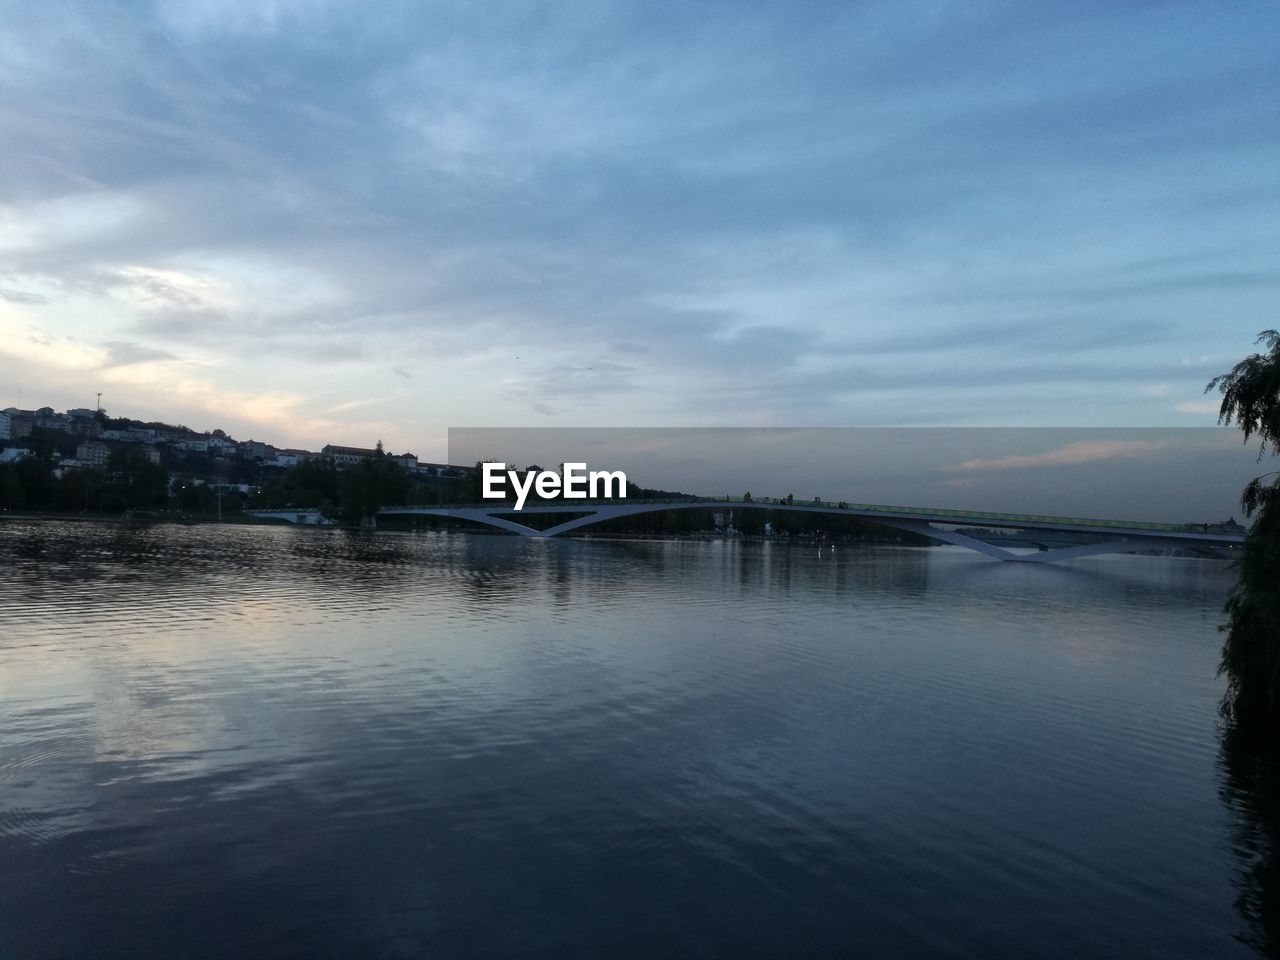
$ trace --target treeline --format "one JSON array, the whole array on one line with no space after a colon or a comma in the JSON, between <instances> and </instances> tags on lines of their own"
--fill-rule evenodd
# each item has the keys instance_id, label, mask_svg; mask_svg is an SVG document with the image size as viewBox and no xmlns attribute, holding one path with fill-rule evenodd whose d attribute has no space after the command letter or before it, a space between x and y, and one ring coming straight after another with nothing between
<instances>
[{"instance_id":1,"label":"treeline","mask_svg":"<svg viewBox=\"0 0 1280 960\"><path fill-rule=\"evenodd\" d=\"M340 468L329 460L309 461L279 472L261 486L252 501L252 506L259 509L300 508L318 508L325 518L352 525L364 522L383 507L410 505L433 505L460 502L469 494L469 482L465 480L446 482L422 482L390 458L380 456Z\"/></svg>"},{"instance_id":2,"label":"treeline","mask_svg":"<svg viewBox=\"0 0 1280 960\"><path fill-rule=\"evenodd\" d=\"M170 476L164 467L152 462L141 450L120 449L112 452L105 467L72 469L56 475L54 464L48 456L31 456L0 468L0 509L15 510L115 513L130 509L158 509L167 506L170 500Z\"/></svg>"},{"instance_id":3,"label":"treeline","mask_svg":"<svg viewBox=\"0 0 1280 960\"><path fill-rule=\"evenodd\" d=\"M420 481L391 459L381 456L339 469L332 461L312 461L284 470L268 470L236 457L212 463L211 458L168 450L159 464L149 454L157 448L122 444L111 451L104 466L56 469L59 457L66 456L67 437L56 431L45 431L25 440L33 455L0 467L0 509L11 510L112 514L127 510L172 511L184 514L235 514L245 509L319 508L327 518L356 526L385 506L461 502L470 493L466 481ZM252 484L255 476L262 478L256 489Z\"/></svg>"}]
</instances>

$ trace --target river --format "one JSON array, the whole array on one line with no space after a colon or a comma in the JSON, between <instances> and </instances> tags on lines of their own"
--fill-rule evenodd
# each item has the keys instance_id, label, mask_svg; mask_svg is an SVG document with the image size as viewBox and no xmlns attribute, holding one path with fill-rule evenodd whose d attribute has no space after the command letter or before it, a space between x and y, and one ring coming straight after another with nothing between
<instances>
[{"instance_id":1,"label":"river","mask_svg":"<svg viewBox=\"0 0 1280 960\"><path fill-rule=\"evenodd\" d=\"M0 524L0 958L336 957L1255 957L1276 949L1278 796L1275 765L1226 740L1216 720L1218 625L1232 574L1224 562L1109 556L1054 566L1003 564L961 550L716 541L532 540L507 536L7 521Z\"/></svg>"}]
</instances>

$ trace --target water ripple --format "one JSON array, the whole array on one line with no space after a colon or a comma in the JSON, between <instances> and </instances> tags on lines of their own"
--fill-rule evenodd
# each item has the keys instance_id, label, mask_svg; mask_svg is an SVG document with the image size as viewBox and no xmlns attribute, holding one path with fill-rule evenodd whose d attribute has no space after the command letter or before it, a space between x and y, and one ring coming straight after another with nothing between
<instances>
[{"instance_id":1,"label":"water ripple","mask_svg":"<svg viewBox=\"0 0 1280 960\"><path fill-rule=\"evenodd\" d=\"M1224 758L1213 720L1217 615L1230 578L1217 563L1109 558L1051 568L999 564L955 551L679 541L529 541L506 537L253 528L175 528L3 522L0 533L0 924L2 948L20 957L775 955L1046 956L1247 956L1256 862L1268 849L1257 787Z\"/></svg>"}]
</instances>

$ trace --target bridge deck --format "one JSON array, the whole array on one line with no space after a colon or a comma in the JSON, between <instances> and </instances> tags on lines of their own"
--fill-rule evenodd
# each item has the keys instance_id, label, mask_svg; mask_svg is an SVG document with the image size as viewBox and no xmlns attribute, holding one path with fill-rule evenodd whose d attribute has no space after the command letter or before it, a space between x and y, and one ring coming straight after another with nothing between
<instances>
[{"instance_id":1,"label":"bridge deck","mask_svg":"<svg viewBox=\"0 0 1280 960\"><path fill-rule=\"evenodd\" d=\"M757 509L915 521L963 526L973 526L1183 540L1230 545L1243 543L1244 535L1213 528L1206 524L1185 524L1020 514L824 501L793 501L727 497L723 498L690 498L678 500L579 500L529 504L517 513L513 504L492 502L460 505L425 505L382 508L378 513L389 516L410 514L466 517L477 513L511 515L600 512L599 519L672 509Z\"/></svg>"}]
</instances>

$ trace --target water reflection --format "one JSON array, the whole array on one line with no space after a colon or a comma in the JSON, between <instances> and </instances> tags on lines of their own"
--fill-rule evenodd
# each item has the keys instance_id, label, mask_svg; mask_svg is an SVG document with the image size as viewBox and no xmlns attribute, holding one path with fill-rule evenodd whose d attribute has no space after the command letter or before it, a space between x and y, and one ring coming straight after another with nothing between
<instances>
[{"instance_id":1,"label":"water reflection","mask_svg":"<svg viewBox=\"0 0 1280 960\"><path fill-rule=\"evenodd\" d=\"M1233 819L1231 846L1236 859L1235 882L1237 893L1235 903L1246 928L1238 934L1239 939L1257 949L1260 955L1268 957L1280 956L1280 766L1273 746L1232 726L1223 731L1221 740L1222 798Z\"/></svg>"}]
</instances>

